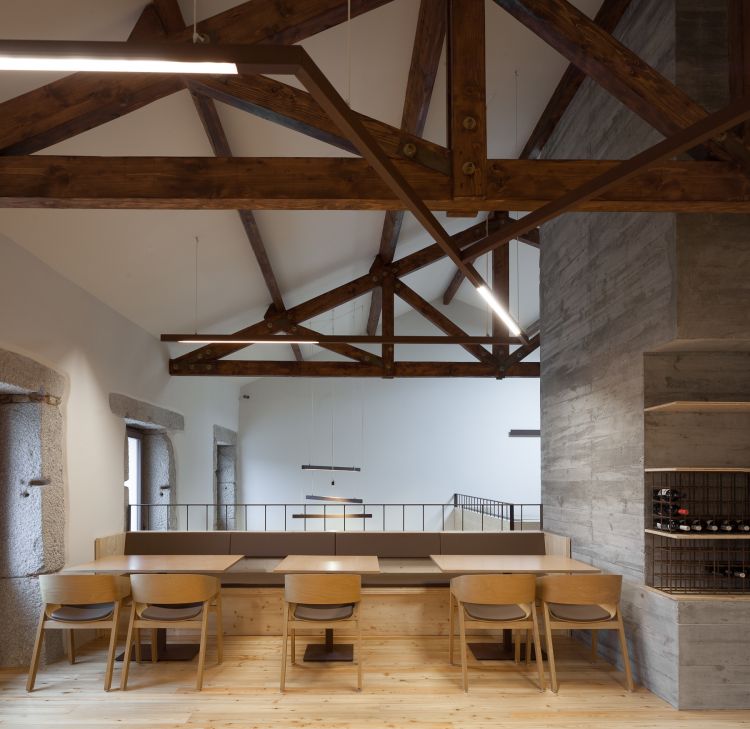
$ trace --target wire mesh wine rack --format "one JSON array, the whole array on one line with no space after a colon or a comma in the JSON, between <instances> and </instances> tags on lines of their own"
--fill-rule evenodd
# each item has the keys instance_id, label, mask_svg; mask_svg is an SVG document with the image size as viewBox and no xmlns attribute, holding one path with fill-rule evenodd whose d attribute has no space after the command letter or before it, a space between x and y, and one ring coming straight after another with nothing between
<instances>
[{"instance_id":1,"label":"wire mesh wine rack","mask_svg":"<svg viewBox=\"0 0 750 729\"><path fill-rule=\"evenodd\" d=\"M686 471L646 472L646 488L651 497L651 513L646 515L647 580L650 585L665 592L685 594L750 594L750 531L746 531L750 522L750 474L743 472Z\"/></svg>"}]
</instances>

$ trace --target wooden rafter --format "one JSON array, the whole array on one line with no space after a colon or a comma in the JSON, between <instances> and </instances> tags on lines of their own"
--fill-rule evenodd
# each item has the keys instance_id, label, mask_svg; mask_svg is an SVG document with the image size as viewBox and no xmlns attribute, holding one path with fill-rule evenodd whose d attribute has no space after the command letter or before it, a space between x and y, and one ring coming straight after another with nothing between
<instances>
[{"instance_id":1,"label":"wooden rafter","mask_svg":"<svg viewBox=\"0 0 750 729\"><path fill-rule=\"evenodd\" d=\"M131 112L183 88L182 80L178 76L153 74L127 74L111 75L92 73L76 73L0 104L0 154L26 154L40 150ZM296 0L292 3L280 3L276 0L251 0L198 23L199 32L208 36L212 43L241 44L267 43L293 44L347 20L347 0ZM351 10L353 17L385 4L391 0L352 0ZM147 16L140 25L137 41L163 39L146 35L150 20ZM168 37L169 41L190 42L193 29L185 29Z\"/></svg>"},{"instance_id":2,"label":"wooden rafter","mask_svg":"<svg viewBox=\"0 0 750 729\"><path fill-rule=\"evenodd\" d=\"M511 371L520 364L522 360L534 351L540 346L540 334L538 333L530 338L529 342L519 347L502 362L500 371L507 372Z\"/></svg>"},{"instance_id":3,"label":"wooden rafter","mask_svg":"<svg viewBox=\"0 0 750 729\"><path fill-rule=\"evenodd\" d=\"M450 282L443 295L443 304L446 305L450 304L465 278L463 274L460 270L456 270ZM518 236L519 240L535 248L539 248L540 235L538 229L534 229ZM503 224L509 223L512 219L507 211L495 211L490 214L488 219Z\"/></svg>"},{"instance_id":4,"label":"wooden rafter","mask_svg":"<svg viewBox=\"0 0 750 729\"><path fill-rule=\"evenodd\" d=\"M408 77L401 124L401 132L421 137L423 133L445 36L447 15L446 0L421 0L412 55ZM389 211L385 213L378 255L382 263L389 263L393 260L403 220L403 211ZM374 289L371 298L366 331L370 334L375 334L380 316L382 295L381 289ZM400 149L403 153L403 144Z\"/></svg>"},{"instance_id":5,"label":"wooden rafter","mask_svg":"<svg viewBox=\"0 0 750 729\"><path fill-rule=\"evenodd\" d=\"M381 266L364 275L349 281L337 287L288 309L284 314L271 314L264 320L233 333L232 337L241 338L266 337L277 332L289 330L290 326L303 322L353 300L379 286L383 274L388 273L397 278L404 277L443 258L444 254L442 250L436 243L400 259L387 266ZM231 355L244 348L245 345L229 344L209 344L183 355L174 360L181 366L185 364L215 360ZM486 234L485 223L480 223L471 227L456 237L456 244L461 248L468 247L471 243L480 239Z\"/></svg>"},{"instance_id":6,"label":"wooden rafter","mask_svg":"<svg viewBox=\"0 0 750 729\"><path fill-rule=\"evenodd\" d=\"M667 137L705 118L707 114L706 110L626 47L566 0L495 0L496 4L503 8L549 44L634 112ZM720 159L733 161L750 172L750 152L735 135L728 134L721 142L710 138L703 140L710 152Z\"/></svg>"},{"instance_id":7,"label":"wooden rafter","mask_svg":"<svg viewBox=\"0 0 750 729\"><path fill-rule=\"evenodd\" d=\"M575 64L570 64L563 75L519 156L520 159L536 159L540 154L542 149L553 133L563 115L575 96L586 76ZM594 20L595 24L607 32L612 33L632 0L604 0L601 7ZM464 278L461 272L457 269L443 296L443 303L448 305L457 292ZM535 233L535 240L531 240L528 234L520 238L524 242L539 247L539 234L538 229Z\"/></svg>"},{"instance_id":8,"label":"wooden rafter","mask_svg":"<svg viewBox=\"0 0 750 729\"><path fill-rule=\"evenodd\" d=\"M395 287L396 294L429 321L446 334L452 336L469 336L461 328L411 288L399 280ZM466 351L481 362L490 365L497 366L497 360L483 346L473 343L462 345Z\"/></svg>"},{"instance_id":9,"label":"wooden rafter","mask_svg":"<svg viewBox=\"0 0 750 729\"><path fill-rule=\"evenodd\" d=\"M313 158L112 157L36 156L0 157L0 207L52 208L211 209L273 209L278 210L331 209L372 210L403 209L406 205L382 183L367 162L359 159ZM581 198L570 210L605 212L750 212L750 180L725 162L661 161L589 198ZM621 164L616 161L588 160L488 160L488 196L476 205L481 209L533 210L565 195ZM395 163L431 210L463 209L452 199L449 181L444 175L404 162Z\"/></svg>"},{"instance_id":10,"label":"wooden rafter","mask_svg":"<svg viewBox=\"0 0 750 729\"><path fill-rule=\"evenodd\" d=\"M309 93L279 81L261 76L245 76L241 77L192 77L187 81L189 88L215 100L301 133L349 152L357 153L356 148L322 110ZM446 148L418 137L401 131L395 127L364 115L356 115L389 156L412 161L445 174L449 173L450 163ZM403 153L406 145L413 145L415 151L412 157Z\"/></svg>"}]
</instances>

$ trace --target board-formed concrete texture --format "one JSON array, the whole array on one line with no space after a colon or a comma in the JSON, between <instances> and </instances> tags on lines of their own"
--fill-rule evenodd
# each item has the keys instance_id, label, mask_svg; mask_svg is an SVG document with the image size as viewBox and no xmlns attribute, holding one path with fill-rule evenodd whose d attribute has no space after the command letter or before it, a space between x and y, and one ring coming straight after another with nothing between
<instances>
[{"instance_id":1,"label":"board-formed concrete texture","mask_svg":"<svg viewBox=\"0 0 750 729\"><path fill-rule=\"evenodd\" d=\"M110 393L109 402L112 413L124 419L127 423L142 427L154 427L174 431L184 431L184 417L179 413L117 393Z\"/></svg>"},{"instance_id":2,"label":"board-formed concrete texture","mask_svg":"<svg viewBox=\"0 0 750 729\"><path fill-rule=\"evenodd\" d=\"M731 216L597 213L565 215L543 226L540 262L541 316L542 499L545 511L545 529L572 537L573 556L624 575L623 610L636 677L647 687L680 708L749 708L750 634L737 626L750 610L747 600L727 610L728 601L708 600L698 623L687 623L683 616L697 614L688 599L677 600L644 586L644 355L678 341L704 346L710 336L729 348L748 337L750 261L746 242L750 235L750 217ZM727 101L726 4L721 0L633 0L614 36L707 107L718 108ZM660 140L661 136L587 78L542 155L548 158L627 158ZM652 389L668 388L677 381L704 400L717 390L728 393L742 391L742 359L732 360L726 385L707 387L699 371L711 354L702 352L703 363L690 374L666 373ZM601 635L601 652L621 664L614 636ZM721 377L722 369L708 365L711 378ZM645 401L653 405L656 394L650 390ZM703 683L697 666L708 667ZM728 317L718 321L729 305ZM715 642L712 650L704 636Z\"/></svg>"},{"instance_id":3,"label":"board-formed concrete texture","mask_svg":"<svg viewBox=\"0 0 750 729\"><path fill-rule=\"evenodd\" d=\"M58 406L64 393L65 378L50 369L23 356L0 350L0 452L0 483L4 488L2 509L0 513L0 612L5 617L4 629L0 634L0 667L26 666L30 658L40 606L37 575L59 571L64 564L63 420ZM45 657L54 658L61 654L61 642L53 637L45 649Z\"/></svg>"}]
</instances>

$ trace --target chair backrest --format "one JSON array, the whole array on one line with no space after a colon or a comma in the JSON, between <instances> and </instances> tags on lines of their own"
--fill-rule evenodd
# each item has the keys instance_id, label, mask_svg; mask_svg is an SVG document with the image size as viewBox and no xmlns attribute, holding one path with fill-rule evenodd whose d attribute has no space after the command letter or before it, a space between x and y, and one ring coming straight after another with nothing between
<instances>
[{"instance_id":1,"label":"chair backrest","mask_svg":"<svg viewBox=\"0 0 750 729\"><path fill-rule=\"evenodd\" d=\"M361 598L361 576L356 574L290 574L285 576L285 600L290 603L300 603L318 605L326 605L344 603L358 603Z\"/></svg>"},{"instance_id":2,"label":"chair backrest","mask_svg":"<svg viewBox=\"0 0 750 729\"><path fill-rule=\"evenodd\" d=\"M460 602L490 605L508 605L513 604L528 605L534 602L536 590L536 580L534 574L485 574L483 575L462 575L451 580L451 590Z\"/></svg>"},{"instance_id":3,"label":"chair backrest","mask_svg":"<svg viewBox=\"0 0 750 729\"><path fill-rule=\"evenodd\" d=\"M607 574L603 575L550 575L539 578L538 583L539 594L542 600L547 603L595 605L605 606L614 614L620 599L622 579L622 575Z\"/></svg>"},{"instance_id":4,"label":"chair backrest","mask_svg":"<svg viewBox=\"0 0 750 729\"><path fill-rule=\"evenodd\" d=\"M46 605L79 605L114 602L128 595L130 591L129 581L125 578L104 574L48 574L39 576L39 582L42 600Z\"/></svg>"},{"instance_id":5,"label":"chair backrest","mask_svg":"<svg viewBox=\"0 0 750 729\"><path fill-rule=\"evenodd\" d=\"M132 574L131 581L133 600L138 603L145 604L163 604L170 605L195 602L204 602L209 600L220 591L220 581L217 577L195 574Z\"/></svg>"}]
</instances>

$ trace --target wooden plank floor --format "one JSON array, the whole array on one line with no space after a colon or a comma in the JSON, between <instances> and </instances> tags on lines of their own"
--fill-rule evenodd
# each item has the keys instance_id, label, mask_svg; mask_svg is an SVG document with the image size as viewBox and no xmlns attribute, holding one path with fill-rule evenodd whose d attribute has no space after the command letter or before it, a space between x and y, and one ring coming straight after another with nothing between
<instances>
[{"instance_id":1,"label":"wooden plank floor","mask_svg":"<svg viewBox=\"0 0 750 729\"><path fill-rule=\"evenodd\" d=\"M24 691L25 674L15 671L0 671L0 725L4 727L154 727L262 729L329 728L495 729L553 727L560 729L654 727L750 727L750 712L679 712L641 687L633 695L624 690L622 675L605 663L590 664L587 651L563 637L558 641L560 694L538 693L534 672L509 664L475 665L470 674L470 693L466 696L460 689L460 668L448 666L445 638L369 639L365 641L364 691L355 693L355 672L351 664L299 664L288 671L288 693L278 694L280 642L278 638L229 636L226 640L225 663L216 667L214 650L209 651L204 691L194 692L195 662L132 665L128 691L102 692L104 650L97 644L83 647L76 666L62 661L40 670L36 690L30 695ZM119 668L115 669L115 686L119 681ZM298 652L302 651L304 641L298 639Z\"/></svg>"}]
</instances>

